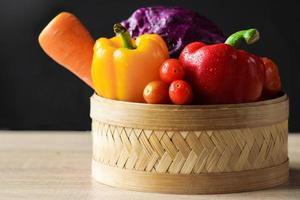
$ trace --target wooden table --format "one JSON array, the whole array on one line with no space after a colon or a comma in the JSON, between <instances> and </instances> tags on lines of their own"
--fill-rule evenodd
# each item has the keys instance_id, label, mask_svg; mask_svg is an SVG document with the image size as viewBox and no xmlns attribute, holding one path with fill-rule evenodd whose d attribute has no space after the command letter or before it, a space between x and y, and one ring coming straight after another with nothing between
<instances>
[{"instance_id":1,"label":"wooden table","mask_svg":"<svg viewBox=\"0 0 300 200\"><path fill-rule=\"evenodd\" d=\"M28 132L0 131L0 200L14 200L18 199L41 200L51 199L58 200L119 200L126 199L130 200L159 199L163 200L167 199L178 200L191 199L189 200L212 199L259 199L300 199L300 135L292 134L289 135L290 178L290 180L288 184L272 189L253 192L218 195L174 195L136 192L117 189L97 183L90 176L91 152L91 137L89 132Z\"/></svg>"}]
</instances>

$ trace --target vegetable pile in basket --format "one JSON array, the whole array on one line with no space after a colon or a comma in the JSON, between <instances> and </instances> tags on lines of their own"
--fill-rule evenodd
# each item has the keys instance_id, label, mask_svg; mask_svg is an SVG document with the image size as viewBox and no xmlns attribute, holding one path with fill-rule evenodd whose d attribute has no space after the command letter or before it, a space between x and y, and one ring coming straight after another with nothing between
<instances>
[{"instance_id":1,"label":"vegetable pile in basket","mask_svg":"<svg viewBox=\"0 0 300 200\"><path fill-rule=\"evenodd\" d=\"M95 41L81 22L72 14L65 12L61 13L52 20L41 33L39 37L40 45L49 56L72 72L93 88L98 95L107 98L123 101L158 104L221 104L244 103L273 98L281 92L281 83L277 65L270 59L266 57L261 57L238 48L241 43L252 44L259 40L259 32L255 29L242 30L232 34L226 40L218 27L209 20L193 11L177 7L158 7L139 8L126 20L113 26L115 37L109 38L101 37Z\"/></svg>"}]
</instances>

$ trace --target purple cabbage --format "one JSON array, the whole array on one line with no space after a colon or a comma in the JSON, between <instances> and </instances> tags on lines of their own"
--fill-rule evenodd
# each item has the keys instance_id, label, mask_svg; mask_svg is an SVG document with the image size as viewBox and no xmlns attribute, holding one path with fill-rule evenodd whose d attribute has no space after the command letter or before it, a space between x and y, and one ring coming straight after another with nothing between
<instances>
[{"instance_id":1,"label":"purple cabbage","mask_svg":"<svg viewBox=\"0 0 300 200\"><path fill-rule=\"evenodd\" d=\"M124 20L121 24L127 28L132 37L136 37L143 34L148 33L153 33L161 35L167 44L169 49L170 57L177 57L180 53L183 48L188 44L195 41L202 41L209 44L218 43L224 42L225 38L221 30L211 21L205 17L200 15L196 12L191 10L179 7L168 7L159 6L153 7L140 8L133 13L127 20Z\"/></svg>"}]
</instances>

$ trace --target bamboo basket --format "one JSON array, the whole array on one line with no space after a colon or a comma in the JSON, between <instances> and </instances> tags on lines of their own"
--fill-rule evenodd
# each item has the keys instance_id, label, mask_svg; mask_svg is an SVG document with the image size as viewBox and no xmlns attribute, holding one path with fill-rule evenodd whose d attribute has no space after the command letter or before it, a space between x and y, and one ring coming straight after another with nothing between
<instances>
[{"instance_id":1,"label":"bamboo basket","mask_svg":"<svg viewBox=\"0 0 300 200\"><path fill-rule=\"evenodd\" d=\"M98 181L108 185L131 190L170 193L195 194L226 193L256 190L273 187L285 183L288 179L287 137L288 133L288 99L285 94L275 99L252 103L221 105L189 105L185 106L167 105L156 105L124 102L106 99L93 94L91 98L91 108L93 147L92 176Z\"/></svg>"}]
</instances>

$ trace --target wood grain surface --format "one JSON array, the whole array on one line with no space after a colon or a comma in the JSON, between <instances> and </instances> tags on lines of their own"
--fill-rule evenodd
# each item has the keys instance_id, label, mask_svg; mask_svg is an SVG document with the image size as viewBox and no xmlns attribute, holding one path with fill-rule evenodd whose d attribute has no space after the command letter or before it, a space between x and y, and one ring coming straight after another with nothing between
<instances>
[{"instance_id":1,"label":"wood grain surface","mask_svg":"<svg viewBox=\"0 0 300 200\"><path fill-rule=\"evenodd\" d=\"M200 199L266 199L300 199L300 135L290 134L289 139L290 175L289 183L285 185L271 189L252 192L239 193L219 195L174 195L150 193L136 192L117 189L97 183L90 176L92 142L90 134L86 132L23 132L1 131L0 134L0 200L16 200L20 199L41 200L47 199L64 200L95 200L144 200L149 199L154 200L158 199L165 200L169 199L176 200L181 200L188 199L195 200Z\"/></svg>"}]
</instances>

